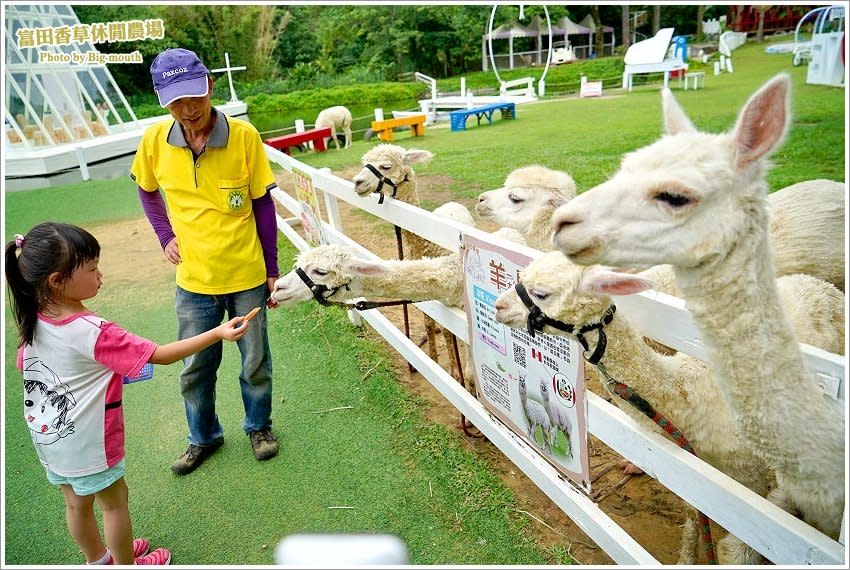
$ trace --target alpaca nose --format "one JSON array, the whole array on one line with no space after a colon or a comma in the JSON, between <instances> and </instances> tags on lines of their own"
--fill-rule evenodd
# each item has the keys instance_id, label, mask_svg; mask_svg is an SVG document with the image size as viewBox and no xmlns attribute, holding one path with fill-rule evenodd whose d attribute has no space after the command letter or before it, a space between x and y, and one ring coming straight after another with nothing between
<instances>
[{"instance_id":1,"label":"alpaca nose","mask_svg":"<svg viewBox=\"0 0 850 570\"><path fill-rule=\"evenodd\" d=\"M562 230L565 230L573 226L578 225L581 221L579 217L575 215L565 214L553 219L554 233L555 235L559 234Z\"/></svg>"},{"instance_id":2,"label":"alpaca nose","mask_svg":"<svg viewBox=\"0 0 850 570\"><path fill-rule=\"evenodd\" d=\"M497 299L494 305L495 309L498 310L502 310L507 308L507 303L501 299Z\"/></svg>"}]
</instances>

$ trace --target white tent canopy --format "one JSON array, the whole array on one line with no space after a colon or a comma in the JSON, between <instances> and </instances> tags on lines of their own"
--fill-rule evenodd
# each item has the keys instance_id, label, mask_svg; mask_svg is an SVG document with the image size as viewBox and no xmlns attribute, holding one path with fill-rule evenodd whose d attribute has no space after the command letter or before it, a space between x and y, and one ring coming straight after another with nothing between
<instances>
[{"instance_id":1,"label":"white tent canopy","mask_svg":"<svg viewBox=\"0 0 850 570\"><path fill-rule=\"evenodd\" d=\"M613 27L603 25L603 54L613 55L615 44L615 35ZM594 45L595 41L596 26L590 14L587 14L584 19L583 18L579 24L581 26L587 28L591 31L590 45L592 51L592 46ZM610 41L606 42L605 34L610 34Z\"/></svg>"},{"instance_id":2,"label":"white tent canopy","mask_svg":"<svg viewBox=\"0 0 850 570\"><path fill-rule=\"evenodd\" d=\"M514 38L536 38L536 49L533 53L535 64L540 65L543 59L544 48L548 50L548 45L542 40L549 35L548 27L540 16L534 16L527 27L515 22L501 25L490 33L482 35L482 70L488 71L490 63L489 47L492 42L494 51L493 56L509 63L503 66L513 70L517 55L527 62L531 52L515 52ZM595 27L589 13L580 23L576 23L566 16L551 24L551 32L553 37L548 40L554 44L555 38L562 37L564 44L570 45L579 57L587 57L593 52ZM605 38L611 40L603 44L603 52L609 55L613 54L615 42L614 28L603 25L603 34L610 34ZM508 55L497 54L496 42L500 40L508 40Z\"/></svg>"},{"instance_id":3,"label":"white tent canopy","mask_svg":"<svg viewBox=\"0 0 850 570\"><path fill-rule=\"evenodd\" d=\"M487 72L489 60L489 45L491 41L508 39L509 63L508 68L514 69L514 38L538 38L538 45L539 41L540 32L529 27L525 27L518 23L512 23L500 26L489 33L482 36L482 60L483 70Z\"/></svg>"}]
</instances>

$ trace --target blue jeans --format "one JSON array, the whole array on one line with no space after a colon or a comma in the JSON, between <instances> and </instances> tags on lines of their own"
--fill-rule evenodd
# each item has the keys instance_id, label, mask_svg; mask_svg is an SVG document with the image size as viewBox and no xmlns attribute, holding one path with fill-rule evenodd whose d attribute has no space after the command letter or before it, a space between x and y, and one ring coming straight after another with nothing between
<instances>
[{"instance_id":1,"label":"blue jeans","mask_svg":"<svg viewBox=\"0 0 850 570\"><path fill-rule=\"evenodd\" d=\"M175 303L178 322L178 338L182 340L212 329L222 323L226 312L229 318L247 314L253 307L261 307L261 311L251 320L249 330L237 343L241 356L240 388L245 412L243 428L246 433L267 428L271 426L272 368L267 331L266 311L267 287L265 283L253 289L222 295L211 295L192 293L177 286ZM217 372L222 358L222 340L184 359L184 368L180 376L180 388L184 401L189 433L189 443L200 446L209 446L223 437L223 430L215 410Z\"/></svg>"}]
</instances>

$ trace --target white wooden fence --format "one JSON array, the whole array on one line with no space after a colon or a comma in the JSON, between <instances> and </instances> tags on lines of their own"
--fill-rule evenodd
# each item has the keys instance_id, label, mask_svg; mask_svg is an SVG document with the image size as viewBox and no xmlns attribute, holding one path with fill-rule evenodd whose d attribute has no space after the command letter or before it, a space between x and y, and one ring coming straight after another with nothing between
<instances>
[{"instance_id":1,"label":"white wooden fence","mask_svg":"<svg viewBox=\"0 0 850 570\"><path fill-rule=\"evenodd\" d=\"M846 565L845 545L846 512L839 542L832 539L784 511L655 432L645 430L620 409L588 391L588 431L656 480L775 563L786 565L806 565L813 564ZM367 310L359 314L461 412L603 550L618 564L658 566L659 562L593 502L494 416L473 396L377 310ZM441 219L427 211L390 198L379 205L375 194L360 198L353 190L353 183L300 162L267 146L268 159L291 171L293 167L310 174L318 194L323 195L327 213L326 230L331 242L357 246L366 256L377 257L345 235L340 225L337 198L457 252L462 233L493 239L491 235ZM639 295L617 298L617 305L645 335L699 358L704 358L703 344L682 300L655 292L646 292ZM825 391L844 401L845 358L801 344L808 361L817 372ZM462 340L469 343L465 313L435 301L415 304ZM307 242L279 215L278 228L299 249L309 248ZM301 209L297 201L281 190L273 190L273 198L297 217ZM541 252L508 241L503 245L536 258Z\"/></svg>"}]
</instances>

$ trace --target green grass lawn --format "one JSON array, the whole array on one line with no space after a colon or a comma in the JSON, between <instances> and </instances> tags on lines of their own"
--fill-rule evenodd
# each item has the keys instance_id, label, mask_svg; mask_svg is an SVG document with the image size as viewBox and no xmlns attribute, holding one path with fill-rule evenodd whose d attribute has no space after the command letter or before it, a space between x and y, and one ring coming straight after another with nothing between
<instances>
[{"instance_id":1,"label":"green grass lawn","mask_svg":"<svg viewBox=\"0 0 850 570\"><path fill-rule=\"evenodd\" d=\"M542 550L531 541L527 520L516 513L515 499L486 463L464 449L462 438L448 428L423 421L423 405L398 384L384 355L388 349L352 327L341 312L304 304L271 312L269 321L275 368L274 428L281 437L281 455L263 464L255 461L241 429L242 407L237 384L238 353L234 345L227 345L218 389L218 406L227 444L198 471L183 479L173 476L167 467L185 448L186 424L177 384L180 364L157 367L155 379L126 387L124 401L127 425L128 481L136 533L173 550L175 564L272 564L274 546L283 536L296 532L391 532L408 543L412 564L524 564L569 563L561 548ZM662 131L658 84L637 88L630 94L607 90L603 99L557 99L517 107L517 121L495 119L494 124L451 133L448 128L428 128L425 137L414 139L400 132L395 144L432 150L432 162L416 166L417 174L442 176L449 198L471 204L481 191L498 187L512 169L534 163L568 171L584 191L614 173L623 154L655 140ZM674 92L698 128L716 133L730 128L746 98L775 73L788 70L793 79L793 124L787 140L773 158L768 180L773 190L810 178L845 179L844 89L805 85L805 67L791 68L791 56L763 54L764 46L746 45L735 51L735 73L706 77L704 90ZM16 337L7 304L4 311L5 564L76 564L82 561L65 528L61 495L47 483L22 420L20 377L14 366ZM124 179L5 194L5 240L47 218L89 226L142 216L132 182ZM146 280L145 268L139 268L139 284L129 292L110 289L110 277L89 307L135 332L163 343L175 339L172 277ZM337 170L359 164L360 157L374 142L356 141L350 150L295 154L300 161ZM282 241L281 269L289 268L294 250ZM351 409L315 413L343 405Z\"/></svg>"},{"instance_id":2,"label":"green grass lawn","mask_svg":"<svg viewBox=\"0 0 850 570\"><path fill-rule=\"evenodd\" d=\"M513 121L495 118L492 125L479 127L470 118L466 131L452 132L445 128L427 128L425 137L411 137L408 131L397 132L394 144L430 150L436 155L430 162L416 166L417 175L446 175L448 195L471 204L480 192L500 186L508 173L517 167L535 163L567 171L575 179L580 192L599 184L616 171L622 155L652 142L662 134L660 82L625 93L620 90L605 90L603 98L581 99L575 98L545 99L538 104L517 105L517 119ZM768 180L771 189L776 190L800 181L818 178L845 180L845 91L841 88L805 84L806 67L792 67L790 54L772 55L763 53L765 45L747 44L734 51L735 72L715 76L707 69L704 89L684 91L671 79L674 94L698 129L710 132L721 132L732 128L738 113L748 97L776 73L787 71L792 79L792 125L786 141L772 157ZM377 142L373 139L369 142L355 141L350 150L295 154L296 158L314 166L326 166L335 170L358 164L360 156Z\"/></svg>"},{"instance_id":3,"label":"green grass lawn","mask_svg":"<svg viewBox=\"0 0 850 570\"><path fill-rule=\"evenodd\" d=\"M310 532L386 532L398 535L407 543L412 564L539 564L570 561L536 546L527 531L528 521L514 510L515 498L487 465L463 447L462 437L443 426L426 423L422 418L424 403L410 396L395 379L382 347L351 325L342 311L303 304L274 311L269 318L275 375L273 423L282 443L279 456L264 463L254 461L247 438L241 432L242 408L238 385L238 350L228 343L219 377L217 408L225 431L226 445L195 473L185 477L173 476L168 466L185 448L186 424L177 383L181 365L158 366L153 380L127 386L124 393L131 509L136 533L172 550L175 564L272 564L275 544L287 534ZM21 389L14 363L16 337L7 305L5 329L5 503L5 563L33 565L81 563L76 547L65 529L61 494L47 483L21 416ZM160 279L133 293L143 299L130 299L110 288L107 274L103 290L88 306L140 335L165 343L175 337L171 279ZM281 243L283 264L290 264L294 249ZM49 196L42 194L41 206L52 205Z\"/></svg>"}]
</instances>

